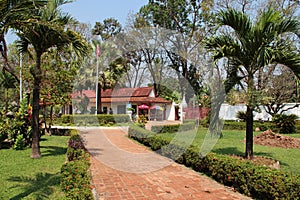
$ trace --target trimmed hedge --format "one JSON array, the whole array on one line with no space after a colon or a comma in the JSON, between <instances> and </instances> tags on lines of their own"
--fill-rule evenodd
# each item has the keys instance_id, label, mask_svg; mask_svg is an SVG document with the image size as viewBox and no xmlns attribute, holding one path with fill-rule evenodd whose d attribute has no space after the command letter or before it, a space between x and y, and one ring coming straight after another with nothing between
<instances>
[{"instance_id":1,"label":"trimmed hedge","mask_svg":"<svg viewBox=\"0 0 300 200\"><path fill-rule=\"evenodd\" d=\"M157 152L164 156L171 158L177 162L192 168L196 171L204 173L221 183L228 186L233 187L239 192L257 199L300 199L300 178L299 176L286 173L266 167L254 164L246 160L242 160L228 156L211 153L204 157L199 157L199 148L192 146L188 147L185 151L183 151L182 146L174 144L169 145L168 144L172 141L164 138L160 135L156 135L152 132L136 126L130 126L128 136L148 146L153 150L158 150ZM184 152L180 156L178 152ZM168 145L168 149L164 147Z\"/></svg>"},{"instance_id":2,"label":"trimmed hedge","mask_svg":"<svg viewBox=\"0 0 300 200\"><path fill-rule=\"evenodd\" d=\"M154 125L151 127L151 131L157 133L174 133L180 131L186 131L194 129L196 126L196 122L194 121L189 121L189 122L182 124L166 125Z\"/></svg>"},{"instance_id":3,"label":"trimmed hedge","mask_svg":"<svg viewBox=\"0 0 300 200\"><path fill-rule=\"evenodd\" d=\"M94 198L92 193L91 188L89 169L89 154L85 152L84 145L79 135L77 134L72 134L68 142L67 157L68 162L63 165L61 169L61 183L60 183L62 190L65 193L66 199L74 200L73 199L91 200Z\"/></svg>"},{"instance_id":4,"label":"trimmed hedge","mask_svg":"<svg viewBox=\"0 0 300 200\"><path fill-rule=\"evenodd\" d=\"M114 115L108 114L102 114L98 115L62 115L61 117L57 118L54 119L53 124L58 125L82 125L87 126L91 125L94 126L113 125L117 123L126 123L131 122L130 116L126 114L112 114Z\"/></svg>"},{"instance_id":5,"label":"trimmed hedge","mask_svg":"<svg viewBox=\"0 0 300 200\"><path fill-rule=\"evenodd\" d=\"M225 121L224 124L223 129L228 130L245 130L246 128L246 122L227 121ZM255 121L253 125L254 129L256 128L260 128L260 131L265 131L273 128L273 124L270 122L261 122Z\"/></svg>"}]
</instances>

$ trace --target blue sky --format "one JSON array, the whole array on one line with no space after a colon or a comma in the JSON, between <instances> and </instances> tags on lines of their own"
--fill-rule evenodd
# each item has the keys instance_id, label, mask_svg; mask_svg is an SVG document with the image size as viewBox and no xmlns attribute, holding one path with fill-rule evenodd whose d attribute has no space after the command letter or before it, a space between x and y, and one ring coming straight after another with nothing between
<instances>
[{"instance_id":1,"label":"blue sky","mask_svg":"<svg viewBox=\"0 0 300 200\"><path fill-rule=\"evenodd\" d=\"M118 20L124 25L130 12L136 13L143 5L147 4L148 0L76 0L75 2L65 5L61 8L65 11L69 13L75 18L81 22L89 23L93 26L96 21L102 21L106 18L112 17Z\"/></svg>"},{"instance_id":2,"label":"blue sky","mask_svg":"<svg viewBox=\"0 0 300 200\"><path fill-rule=\"evenodd\" d=\"M128 17L129 13L136 13L142 6L147 4L149 0L76 0L73 2L65 5L61 7L63 11L69 13L76 19L81 22L88 23L93 27L96 21L101 22L105 19L111 17L117 19L124 26ZM9 33L6 37L7 42L10 43L17 38Z\"/></svg>"}]
</instances>

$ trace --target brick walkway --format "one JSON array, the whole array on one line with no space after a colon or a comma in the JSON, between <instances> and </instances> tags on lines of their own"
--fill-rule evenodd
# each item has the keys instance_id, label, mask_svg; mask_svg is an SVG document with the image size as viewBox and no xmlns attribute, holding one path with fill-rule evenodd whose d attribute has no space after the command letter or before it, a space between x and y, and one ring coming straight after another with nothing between
<instances>
[{"instance_id":1,"label":"brick walkway","mask_svg":"<svg viewBox=\"0 0 300 200\"><path fill-rule=\"evenodd\" d=\"M81 129L82 138L84 138L86 147L91 154L91 168L92 180L96 193L96 197L100 200L104 199L127 200L155 200L168 199L172 200L177 199L188 199L192 200L197 199L226 199L230 200L235 199L251 199L219 184L213 180L190 169L176 163L168 159L158 155L150 151L145 147L129 139L124 131L118 128L105 128L103 129Z\"/></svg>"}]
</instances>

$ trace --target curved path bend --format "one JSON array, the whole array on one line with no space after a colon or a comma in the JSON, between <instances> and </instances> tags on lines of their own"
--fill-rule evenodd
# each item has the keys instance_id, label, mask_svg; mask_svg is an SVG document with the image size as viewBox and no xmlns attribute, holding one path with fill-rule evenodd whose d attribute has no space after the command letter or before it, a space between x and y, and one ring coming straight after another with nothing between
<instances>
[{"instance_id":1,"label":"curved path bend","mask_svg":"<svg viewBox=\"0 0 300 200\"><path fill-rule=\"evenodd\" d=\"M91 164L90 169L92 177L92 182L96 199L101 200L107 199L124 200L162 200L166 199L175 200L196 200L200 199L207 200L232 200L237 199L241 200L250 198L233 191L233 190L220 184L213 180L182 165L176 163L169 159L152 152L145 147L131 140L127 136L126 131L119 128L109 128L87 129L82 128L80 131L85 143L87 149L91 155Z\"/></svg>"}]
</instances>

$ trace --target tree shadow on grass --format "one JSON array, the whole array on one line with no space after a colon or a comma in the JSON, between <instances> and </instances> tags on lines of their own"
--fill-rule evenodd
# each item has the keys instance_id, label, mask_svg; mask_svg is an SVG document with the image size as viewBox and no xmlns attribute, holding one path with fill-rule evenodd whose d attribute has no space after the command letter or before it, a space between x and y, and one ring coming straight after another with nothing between
<instances>
[{"instance_id":1,"label":"tree shadow on grass","mask_svg":"<svg viewBox=\"0 0 300 200\"><path fill-rule=\"evenodd\" d=\"M254 156L260 156L264 157L273 158L273 154L272 153L260 152L254 152Z\"/></svg>"},{"instance_id":2,"label":"tree shadow on grass","mask_svg":"<svg viewBox=\"0 0 300 200\"><path fill-rule=\"evenodd\" d=\"M18 183L19 184L12 186L15 187L13 188L18 187L22 189L21 193L9 199L12 200L20 200L30 195L34 197L38 200L47 199L49 199L49 196L54 192L53 187L54 186L59 186L60 184L60 173L55 174L45 173L37 173L35 177L33 179L32 177L18 176L11 177L7 180L9 181Z\"/></svg>"},{"instance_id":3,"label":"tree shadow on grass","mask_svg":"<svg viewBox=\"0 0 300 200\"><path fill-rule=\"evenodd\" d=\"M235 147L228 147L224 148L219 148L211 151L214 153L226 155L233 155L244 156L245 153L239 150ZM275 160L273 154L268 152L254 152L254 156L258 156L263 157L270 158ZM286 163L281 161L279 161L281 166L285 166L288 167L290 166Z\"/></svg>"},{"instance_id":4,"label":"tree shadow on grass","mask_svg":"<svg viewBox=\"0 0 300 200\"><path fill-rule=\"evenodd\" d=\"M39 141L47 141L48 139L43 137L39 139L41 140Z\"/></svg>"},{"instance_id":5,"label":"tree shadow on grass","mask_svg":"<svg viewBox=\"0 0 300 200\"><path fill-rule=\"evenodd\" d=\"M47 150L43 150L42 156L57 156L66 154L67 150L67 148L65 147L49 146L41 146L40 148L42 149L40 150L45 149Z\"/></svg>"},{"instance_id":6,"label":"tree shadow on grass","mask_svg":"<svg viewBox=\"0 0 300 200\"><path fill-rule=\"evenodd\" d=\"M213 153L221 154L232 155L232 154L237 155L244 155L244 152L241 151L236 148L238 147L227 147L225 148L220 148L212 150Z\"/></svg>"},{"instance_id":7,"label":"tree shadow on grass","mask_svg":"<svg viewBox=\"0 0 300 200\"><path fill-rule=\"evenodd\" d=\"M244 156L245 154L245 152L243 152L237 149L237 147L227 147L225 148L220 148L212 150L212 152L219 154L232 155L239 155ZM272 158L273 156L273 154L272 153L262 152L254 152L254 156L260 156Z\"/></svg>"}]
</instances>

